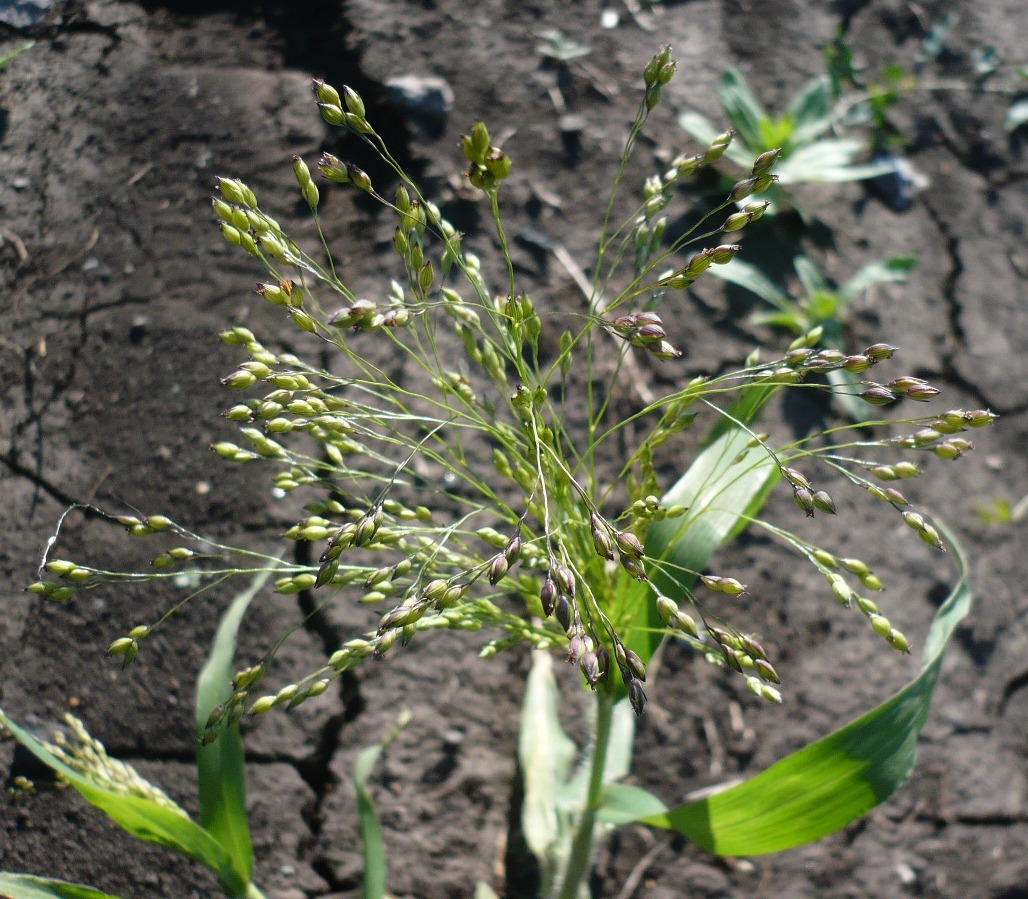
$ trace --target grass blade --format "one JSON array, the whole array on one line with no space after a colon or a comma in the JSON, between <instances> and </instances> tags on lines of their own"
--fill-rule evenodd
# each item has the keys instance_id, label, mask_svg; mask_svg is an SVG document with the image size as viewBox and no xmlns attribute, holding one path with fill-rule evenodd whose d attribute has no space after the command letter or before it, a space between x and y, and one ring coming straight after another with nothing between
<instances>
[{"instance_id":1,"label":"grass blade","mask_svg":"<svg viewBox=\"0 0 1028 899\"><path fill-rule=\"evenodd\" d=\"M52 879L23 874L0 873L0 895L6 899L120 899L112 894L104 893L90 887Z\"/></svg>"},{"instance_id":2,"label":"grass blade","mask_svg":"<svg viewBox=\"0 0 1028 899\"><path fill-rule=\"evenodd\" d=\"M750 518L758 513L781 473L763 448L749 446L751 435L735 423L754 421L777 388L755 387L746 391L730 412L731 418L723 417L711 431L706 446L684 475L663 497L662 504L669 505L682 504L690 509L684 516L651 523L645 542L647 557L662 563L653 571L652 580L661 591L673 599L679 599L695 579L684 570L702 571L718 548L746 528ZM665 627L658 615L649 587L623 575L614 617L638 623L626 636L626 646L636 652L645 664L651 659L664 635Z\"/></svg>"},{"instance_id":3,"label":"grass blade","mask_svg":"<svg viewBox=\"0 0 1028 899\"><path fill-rule=\"evenodd\" d=\"M364 860L363 899L384 899L387 888L388 872L386 847L372 798L367 788L367 781L381 753L410 722L411 712L405 709L400 715L397 725L384 740L363 750L355 762L352 778L357 797L359 833L362 843Z\"/></svg>"},{"instance_id":4,"label":"grass blade","mask_svg":"<svg viewBox=\"0 0 1028 899\"><path fill-rule=\"evenodd\" d=\"M237 723L222 730L212 743L197 747L197 771L201 825L229 852L240 878L248 882L252 879L253 853L247 818L245 771L245 756ZM269 577L270 572L260 572L247 589L234 598L219 625L210 655L197 681L196 720L198 733L202 735L210 713L230 697L234 654L238 630L247 607Z\"/></svg>"},{"instance_id":5,"label":"grass blade","mask_svg":"<svg viewBox=\"0 0 1028 899\"><path fill-rule=\"evenodd\" d=\"M740 70L732 68L724 72L717 89L718 97L731 124L751 152L758 153L772 147L764 147L761 135L761 123L771 119L753 94L750 84Z\"/></svg>"},{"instance_id":6,"label":"grass blade","mask_svg":"<svg viewBox=\"0 0 1028 899\"><path fill-rule=\"evenodd\" d=\"M17 740L45 764L57 772L91 804L105 813L127 832L138 838L184 854L201 863L215 874L228 894L234 896L245 896L248 884L239 874L229 853L212 835L182 812L140 796L129 795L92 780L68 766L54 755L44 743L14 723L0 709L0 724L10 730Z\"/></svg>"},{"instance_id":7,"label":"grass blade","mask_svg":"<svg viewBox=\"0 0 1028 899\"><path fill-rule=\"evenodd\" d=\"M766 854L810 843L844 827L885 800L908 779L916 759L917 739L927 717L947 642L972 605L966 557L951 535L945 534L961 569L959 581L937 614L926 640L921 674L882 705L825 738L797 751L748 781L709 798L680 806L668 812L643 819L647 824L675 830L709 852L729 856Z\"/></svg>"},{"instance_id":8,"label":"grass blade","mask_svg":"<svg viewBox=\"0 0 1028 899\"><path fill-rule=\"evenodd\" d=\"M576 752L575 745L561 727L558 714L558 693L553 671L553 659L547 651L535 650L532 654L533 665L527 679L519 732L518 756L524 784L524 797L521 816L523 833L528 846L542 865L562 836L561 819L558 808L558 794L567 781Z\"/></svg>"}]
</instances>

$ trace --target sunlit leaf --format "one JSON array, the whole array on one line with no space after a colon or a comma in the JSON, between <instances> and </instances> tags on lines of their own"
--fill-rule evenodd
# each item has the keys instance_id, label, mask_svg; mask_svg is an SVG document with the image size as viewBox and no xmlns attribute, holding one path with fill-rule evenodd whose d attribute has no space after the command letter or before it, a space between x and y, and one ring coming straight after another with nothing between
<instances>
[{"instance_id":1,"label":"sunlit leaf","mask_svg":"<svg viewBox=\"0 0 1028 899\"><path fill-rule=\"evenodd\" d=\"M1028 98L1023 98L1012 103L1007 112L1005 120L1004 127L1007 133L1012 133L1019 129L1028 123Z\"/></svg>"},{"instance_id":2,"label":"sunlit leaf","mask_svg":"<svg viewBox=\"0 0 1028 899\"><path fill-rule=\"evenodd\" d=\"M666 813L666 806L658 797L646 790L635 786L615 783L609 785L605 788L603 805L597 810L597 819L605 824L619 825Z\"/></svg>"},{"instance_id":3,"label":"sunlit leaf","mask_svg":"<svg viewBox=\"0 0 1028 899\"><path fill-rule=\"evenodd\" d=\"M231 856L213 836L182 812L140 796L128 795L91 780L55 757L46 745L16 724L0 710L0 723L14 734L17 740L45 764L60 774L91 804L108 815L121 827L135 837L179 852L196 860L213 872L230 895L244 896L247 888L247 881L241 877Z\"/></svg>"},{"instance_id":4,"label":"sunlit leaf","mask_svg":"<svg viewBox=\"0 0 1028 899\"><path fill-rule=\"evenodd\" d=\"M752 387L731 408L731 418L723 417L712 430L705 448L693 462L686 473L662 498L663 505L686 505L689 511L681 517L651 523L645 542L647 557L657 561L652 579L655 586L673 599L680 599L695 578L688 571L702 571L718 548L749 525L749 518L759 512L779 475L779 469L761 447L749 447L750 435L734 422L753 422L776 388ZM662 639L665 630L649 588L623 576L623 588L618 591L618 608L627 610L624 618L636 623L625 637L625 644L648 663Z\"/></svg>"},{"instance_id":5,"label":"sunlit leaf","mask_svg":"<svg viewBox=\"0 0 1028 899\"><path fill-rule=\"evenodd\" d=\"M24 52L30 49L35 45L35 41L31 40L0 56L0 69L2 69Z\"/></svg>"},{"instance_id":6,"label":"sunlit leaf","mask_svg":"<svg viewBox=\"0 0 1028 899\"><path fill-rule=\"evenodd\" d=\"M0 873L0 895L9 899L120 899L112 894L104 893L90 887L47 878L24 874Z\"/></svg>"},{"instance_id":7,"label":"sunlit leaf","mask_svg":"<svg viewBox=\"0 0 1028 899\"><path fill-rule=\"evenodd\" d=\"M705 146L710 144L722 132L700 114L692 111L686 111L680 115L678 121L680 126L699 143ZM723 155L742 169L749 169L756 154L737 142L732 142Z\"/></svg>"},{"instance_id":8,"label":"sunlit leaf","mask_svg":"<svg viewBox=\"0 0 1028 899\"><path fill-rule=\"evenodd\" d=\"M747 80L741 71L733 68L724 72L717 89L719 99L732 127L750 150L757 153L773 148L762 146L761 135L761 122L771 118L756 98Z\"/></svg>"},{"instance_id":9,"label":"sunlit leaf","mask_svg":"<svg viewBox=\"0 0 1028 899\"><path fill-rule=\"evenodd\" d=\"M905 283L908 274L918 263L918 256L910 254L892 256L883 260L878 260L865 265L843 284L837 292L847 303L874 286L885 283Z\"/></svg>"},{"instance_id":10,"label":"sunlit leaf","mask_svg":"<svg viewBox=\"0 0 1028 899\"><path fill-rule=\"evenodd\" d=\"M213 741L197 748L197 772L201 823L225 848L233 858L240 877L248 881L252 879L253 853L246 808L245 756L237 723L221 730ZM230 698L232 692L233 660L238 630L247 607L270 576L270 570L258 574L247 589L235 597L219 624L210 655L198 678L196 702L196 722L198 734L202 735L209 716L214 709Z\"/></svg>"},{"instance_id":11,"label":"sunlit leaf","mask_svg":"<svg viewBox=\"0 0 1028 899\"><path fill-rule=\"evenodd\" d=\"M675 830L709 852L727 856L767 854L810 843L841 829L885 800L907 780L915 763L918 736L927 718L946 643L969 610L972 602L964 553L947 532L946 537L961 569L959 581L937 614L925 642L921 674L885 703L825 738L794 753L749 780L717 794L644 819L648 824Z\"/></svg>"},{"instance_id":12,"label":"sunlit leaf","mask_svg":"<svg viewBox=\"0 0 1028 899\"><path fill-rule=\"evenodd\" d=\"M825 293L831 291L831 286L824 274L810 258L801 254L793 258L793 265L802 286L808 298L820 293Z\"/></svg>"},{"instance_id":13,"label":"sunlit leaf","mask_svg":"<svg viewBox=\"0 0 1028 899\"><path fill-rule=\"evenodd\" d=\"M380 742L362 750L355 763L352 775L357 797L358 817L358 827L363 849L363 859L364 863L362 896L366 899L382 899L386 894L388 878L387 851L374 803L367 786L367 782L381 754L411 720L411 712L405 708L400 714L396 727Z\"/></svg>"},{"instance_id":14,"label":"sunlit leaf","mask_svg":"<svg viewBox=\"0 0 1028 899\"><path fill-rule=\"evenodd\" d=\"M829 80L826 76L820 76L810 80L791 101L783 114L794 121L794 143L803 144L815 139L829 129L833 123L831 112L831 88Z\"/></svg>"},{"instance_id":15,"label":"sunlit leaf","mask_svg":"<svg viewBox=\"0 0 1028 899\"><path fill-rule=\"evenodd\" d=\"M549 652L537 650L532 653L533 664L527 679L520 726L518 754L524 786L521 820L526 842L537 858L543 859L560 837L562 828L558 808L558 792L568 778L576 752L574 743L561 728L558 713L558 692L552 669L553 659Z\"/></svg>"},{"instance_id":16,"label":"sunlit leaf","mask_svg":"<svg viewBox=\"0 0 1028 899\"><path fill-rule=\"evenodd\" d=\"M759 267L737 257L725 265L711 267L708 271L720 279L747 289L768 303L783 311L793 310L794 302L790 296L767 277Z\"/></svg>"}]
</instances>

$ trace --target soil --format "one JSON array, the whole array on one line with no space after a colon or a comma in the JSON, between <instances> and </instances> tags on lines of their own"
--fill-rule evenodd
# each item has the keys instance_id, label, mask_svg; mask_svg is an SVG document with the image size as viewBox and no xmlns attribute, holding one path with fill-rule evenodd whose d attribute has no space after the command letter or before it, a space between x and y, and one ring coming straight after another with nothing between
<instances>
[{"instance_id":1,"label":"soil","mask_svg":"<svg viewBox=\"0 0 1028 899\"><path fill-rule=\"evenodd\" d=\"M400 159L485 253L491 251L484 208L465 198L456 138L482 117L516 163L504 200L510 234L540 233L587 261L646 62L663 43L673 44L680 67L639 146L635 184L690 144L674 120L689 107L721 122L713 87L724 68L738 65L775 109L823 67L821 48L842 27L868 73L895 61L913 71L932 25L956 13L944 53L921 68L928 79L971 85L974 51L991 45L1006 65L1023 65L1026 33L1022 3L779 0L640 3L371 0L289 2L55 0L51 3L0 3L0 53L34 37L36 44L0 73L0 452L3 510L0 682L5 710L19 721L55 721L72 709L114 755L134 763L186 806L194 807L192 691L227 593L194 601L127 672L103 656L107 644L171 600L151 587L94 593L60 606L24 594L59 517L73 501L166 514L198 531L271 551L298 513L249 470L221 463L207 448L234 433L219 413L231 402L218 382L240 359L214 335L242 323L275 344L313 351L252 288L259 271L218 237L208 203L215 175L241 176L285 225L310 236L289 166L326 148L386 178L355 145L324 128L310 100L310 76L357 88ZM944 388L944 408L989 408L1003 416L969 457L908 484L912 500L944 517L972 557L976 607L950 647L912 781L869 816L814 846L763 858L715 859L663 833L627 826L606 845L592 882L595 897L1028 897L1028 642L1024 521L985 524L977 508L1028 494L1027 158L1022 140L1002 128L1011 95L960 88L911 94L892 111L909 160L930 182L904 212L862 184L808 188L799 195L823 224L802 236L803 246L840 280L872 258L912 251L922 260L907 284L876 289L859 303L849 336L855 348L883 340L902 346L901 367ZM528 660L522 653L481 661L475 636L447 634L419 640L390 660L364 667L319 701L245 726L258 882L270 899L359 896L361 867L350 774L356 753L388 732L403 704L416 712L371 779L391 858L390 889L399 897L471 896L480 880L509 897L531 896L537 875L518 835L517 719ZM916 658L888 653L856 614L834 607L817 575L753 536L728 552L722 565L750 584L755 599L735 610L772 650L787 690L783 708L759 706L734 679L684 652L668 652L639 730L635 778L671 801L728 777L748 775L879 703L916 673ZM218 884L198 866L125 836L69 791L0 798L0 868L56 876L128 897L216 896ZM887 614L917 644L955 575L953 565L855 498L825 527L843 554L867 559L887 577ZM671 337L688 351L675 369L644 367L643 378L687 378L741 361L758 342L782 338L753 328L717 282L699 282ZM392 272L389 216L326 186L322 217L351 285L369 290ZM118 528L76 511L61 533L61 556L132 568L153 554ZM343 603L293 638L276 677L301 676L364 624ZM514 244L520 285L547 308L580 302L569 274L531 239ZM386 82L398 74L444 78L455 95L448 114L419 118L392 101ZM252 607L239 648L245 658L299 619L294 598L267 594ZM542 58L535 47L553 29L590 49L567 65ZM795 521L790 497L774 496L771 515ZM579 700L573 671L562 672L569 709ZM0 743L0 770L8 770L15 747Z\"/></svg>"}]
</instances>

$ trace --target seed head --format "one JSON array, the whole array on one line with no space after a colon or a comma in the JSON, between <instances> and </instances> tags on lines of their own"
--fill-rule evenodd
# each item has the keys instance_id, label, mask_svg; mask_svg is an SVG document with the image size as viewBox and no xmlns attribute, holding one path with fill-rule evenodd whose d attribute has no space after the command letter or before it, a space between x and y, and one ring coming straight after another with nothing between
<instances>
[{"instance_id":1,"label":"seed head","mask_svg":"<svg viewBox=\"0 0 1028 899\"><path fill-rule=\"evenodd\" d=\"M573 621L573 607L571 601L565 594L562 593L557 597L554 609L557 620L566 633L570 631Z\"/></svg>"},{"instance_id":2,"label":"seed head","mask_svg":"<svg viewBox=\"0 0 1028 899\"><path fill-rule=\"evenodd\" d=\"M540 601L545 618L553 614L557 597L557 587L552 577L548 576L540 590Z\"/></svg>"},{"instance_id":3,"label":"seed head","mask_svg":"<svg viewBox=\"0 0 1028 899\"><path fill-rule=\"evenodd\" d=\"M631 704L637 716L642 716L647 700L646 694L641 682L636 679L629 679L626 684Z\"/></svg>"},{"instance_id":4,"label":"seed head","mask_svg":"<svg viewBox=\"0 0 1028 899\"><path fill-rule=\"evenodd\" d=\"M805 487L794 487L794 501L799 508L804 511L807 517L814 517L815 504L812 491Z\"/></svg>"},{"instance_id":5,"label":"seed head","mask_svg":"<svg viewBox=\"0 0 1028 899\"><path fill-rule=\"evenodd\" d=\"M830 495L825 490L818 490L813 493L812 500L814 507L818 510L827 514L836 514L836 510L834 502Z\"/></svg>"},{"instance_id":6,"label":"seed head","mask_svg":"<svg viewBox=\"0 0 1028 899\"><path fill-rule=\"evenodd\" d=\"M887 405L895 401L897 397L891 390L884 386L876 384L868 388L859 395L866 402L872 405L879 406Z\"/></svg>"}]
</instances>

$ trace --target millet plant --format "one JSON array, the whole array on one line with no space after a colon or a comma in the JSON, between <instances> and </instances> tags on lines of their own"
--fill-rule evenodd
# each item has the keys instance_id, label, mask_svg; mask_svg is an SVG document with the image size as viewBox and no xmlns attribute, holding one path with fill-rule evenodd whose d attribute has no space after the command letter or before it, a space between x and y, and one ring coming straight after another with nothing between
<instances>
[{"instance_id":1,"label":"millet plant","mask_svg":"<svg viewBox=\"0 0 1028 899\"><path fill-rule=\"evenodd\" d=\"M664 172L648 178L628 215L620 216L622 185L636 141L676 67L668 47L644 68L644 94L624 145L582 302L543 307L518 288L499 200L513 163L478 122L461 141L468 179L487 201L504 272L496 278L391 154L357 92L314 81L321 118L366 143L393 173L386 191L357 166L325 153L316 166L331 185L360 192L395 214L396 280L375 295L357 295L334 262L319 220L321 191L306 161L294 156L294 174L323 244L315 256L290 238L242 181L222 177L213 206L223 237L264 269L257 294L282 310L283 320L334 349L332 370L275 349L241 326L220 335L242 358L222 384L241 395L224 416L239 425L240 440L217 442L212 451L234 464L272 466L275 490L308 495L307 513L285 536L312 549L287 560L214 542L161 515L128 514L117 518L135 537L165 540L149 571L128 574L47 557L31 592L65 601L84 591L173 578L185 570L209 584L270 571L277 593L305 595L310 609L352 601L382 609L375 627L354 636L301 680L273 688L275 655L287 634L233 675L231 689L201 726L200 742L214 743L244 717L290 708L325 693L334 679L374 657L390 656L435 629L491 633L482 655L525 646L558 652L577 666L596 706L587 772L568 850L544 885L550 896L579 896L607 799L615 794L604 764L618 704L645 713L649 664L663 639L683 641L711 663L738 672L753 695L776 703L783 699L772 655L740 622L729 623L708 610L712 596L747 592L742 579L707 567L716 548L747 527L762 527L824 575L826 597L859 611L888 646L906 654L911 646L870 597L883 583L861 559L843 558L759 514L770 491L781 482L804 516L835 514L834 498L818 484L824 471L905 522L926 544L943 549L941 533L894 485L920 472L916 459L927 453L953 460L972 448L962 432L992 423L991 412L954 410L892 422L900 436L868 437L871 419L775 446L755 425L768 400L781 390L850 390L873 409L902 400L920 404L940 392L921 378L877 372L888 369L896 347L880 341L853 355L819 347L820 329L811 330L765 360L756 351L735 371L691 380L655 397L639 379L641 365L675 366L682 353L661 313L679 315L689 287L711 267L729 265L741 248L731 238L763 215L768 204L747 199L774 184L778 149L752 159L748 174L686 232L667 239L667 208L687 176L719 160L734 139L731 131L717 136L697 155L678 156ZM181 604L127 630L108 649L128 665ZM711 423L681 481L664 483L689 438L679 436L703 417ZM401 383L383 359L400 359L421 373L421 387ZM618 414L617 394L627 383L644 397L631 412ZM857 376L857 384L842 387L812 376L837 371ZM660 803L638 817L659 818Z\"/></svg>"}]
</instances>

